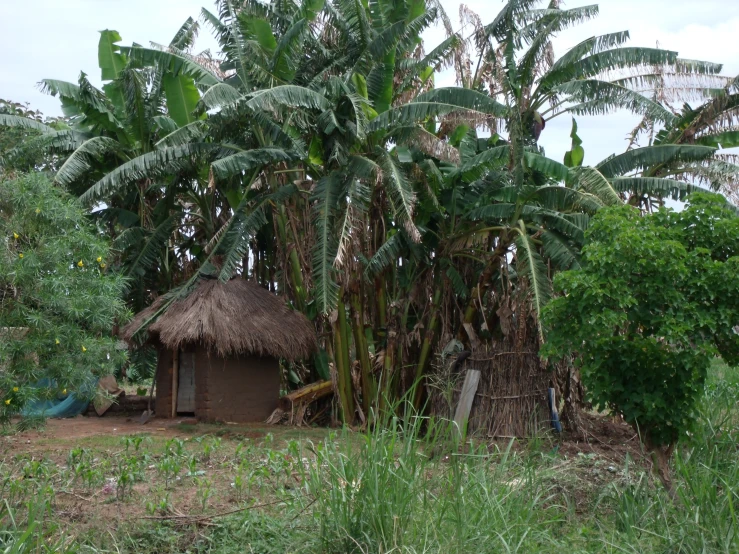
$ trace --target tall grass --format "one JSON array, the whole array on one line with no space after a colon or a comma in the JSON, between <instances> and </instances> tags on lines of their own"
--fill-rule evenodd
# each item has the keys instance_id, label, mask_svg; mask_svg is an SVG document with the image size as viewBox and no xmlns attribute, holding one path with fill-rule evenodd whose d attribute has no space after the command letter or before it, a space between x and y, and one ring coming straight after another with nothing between
<instances>
[{"instance_id":1,"label":"tall grass","mask_svg":"<svg viewBox=\"0 0 739 554\"><path fill-rule=\"evenodd\" d=\"M548 528L562 524L564 511L557 503L553 487L544 483L543 474L528 466L509 448L490 453L486 447L470 447L464 452L457 451L452 425L448 422L412 416L404 418L391 418L365 434L355 434L345 430L336 440L328 440L313 447L314 461L306 468L305 487L313 503L312 515L317 529L316 548L322 552L537 552L555 544Z\"/></svg>"},{"instance_id":2,"label":"tall grass","mask_svg":"<svg viewBox=\"0 0 739 554\"><path fill-rule=\"evenodd\" d=\"M650 486L646 474L641 473L612 486L612 493L608 495L617 531L609 541L616 552L664 552L674 554L726 554L739 552L739 405L739 372L717 363L701 403L694 433L685 437L676 452L673 462L673 470L679 502L672 502L659 487Z\"/></svg>"}]
</instances>

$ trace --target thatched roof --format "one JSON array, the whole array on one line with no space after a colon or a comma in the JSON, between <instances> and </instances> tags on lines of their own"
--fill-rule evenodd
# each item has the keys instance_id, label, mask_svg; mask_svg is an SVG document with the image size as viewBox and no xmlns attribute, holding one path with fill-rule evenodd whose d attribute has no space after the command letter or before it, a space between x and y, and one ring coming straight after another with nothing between
<instances>
[{"instance_id":1,"label":"thatched roof","mask_svg":"<svg viewBox=\"0 0 739 554\"><path fill-rule=\"evenodd\" d=\"M291 360L304 359L317 350L317 340L313 326L303 314L289 309L281 299L254 283L240 278L235 278L225 283L212 279L203 280L186 298L174 301L158 319L148 327L150 338L159 340L166 347L175 350L186 344L201 344L222 356L245 354L283 358ZM131 345L134 334L144 322L157 312L164 302L164 297L160 297L149 307L141 312L122 330L121 337Z\"/></svg>"}]
</instances>

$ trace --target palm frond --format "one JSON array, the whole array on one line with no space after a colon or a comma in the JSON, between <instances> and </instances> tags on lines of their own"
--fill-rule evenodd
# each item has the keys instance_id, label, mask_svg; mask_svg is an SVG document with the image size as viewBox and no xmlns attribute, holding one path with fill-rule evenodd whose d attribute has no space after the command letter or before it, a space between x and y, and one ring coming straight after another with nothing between
<instances>
[{"instance_id":1,"label":"palm frond","mask_svg":"<svg viewBox=\"0 0 739 554\"><path fill-rule=\"evenodd\" d=\"M156 148L170 147L185 144L201 138L207 131L207 123L202 120L197 120L182 127L174 129L155 143Z\"/></svg>"},{"instance_id":2,"label":"palm frond","mask_svg":"<svg viewBox=\"0 0 739 554\"><path fill-rule=\"evenodd\" d=\"M630 150L624 153L610 158L600 163L596 167L601 174L607 178L618 176L638 169L642 169L659 164L669 163L675 161L696 161L705 159L713 155L716 149L705 146L668 144L664 145L651 146Z\"/></svg>"},{"instance_id":3,"label":"palm frond","mask_svg":"<svg viewBox=\"0 0 739 554\"><path fill-rule=\"evenodd\" d=\"M503 42L509 32L513 32L515 29L514 25L516 21L521 21L522 17L536 4L538 0L508 0L503 8L492 22L484 28L485 35L490 36L494 36L499 42Z\"/></svg>"},{"instance_id":4,"label":"palm frond","mask_svg":"<svg viewBox=\"0 0 739 554\"><path fill-rule=\"evenodd\" d=\"M275 110L281 106L296 108L301 107L309 109L326 110L331 107L330 102L321 94L307 88L294 85L284 85L262 90L252 94L247 102L248 106L253 109L266 110Z\"/></svg>"},{"instance_id":5,"label":"palm frond","mask_svg":"<svg viewBox=\"0 0 739 554\"><path fill-rule=\"evenodd\" d=\"M551 261L554 267L562 271L573 269L577 269L581 267L579 259L579 252L568 238L552 230L547 230L541 233L542 249L542 253L545 258Z\"/></svg>"},{"instance_id":6,"label":"palm frond","mask_svg":"<svg viewBox=\"0 0 739 554\"><path fill-rule=\"evenodd\" d=\"M590 54L596 54L603 51L620 46L630 39L629 31L621 31L623 32L612 33L591 37L581 42L560 57L551 68L551 72L556 72L565 67L569 66L573 63Z\"/></svg>"},{"instance_id":7,"label":"palm frond","mask_svg":"<svg viewBox=\"0 0 739 554\"><path fill-rule=\"evenodd\" d=\"M172 214L156 227L152 233L145 240L145 244L137 246L138 253L134 259L126 266L125 273L128 277L137 278L143 275L157 263L162 253L167 247L167 243L177 223L178 214Z\"/></svg>"},{"instance_id":8,"label":"palm frond","mask_svg":"<svg viewBox=\"0 0 739 554\"><path fill-rule=\"evenodd\" d=\"M738 147L739 145L739 130L730 130L712 134L702 135L696 139L696 143L705 146L724 149Z\"/></svg>"},{"instance_id":9,"label":"palm frond","mask_svg":"<svg viewBox=\"0 0 739 554\"><path fill-rule=\"evenodd\" d=\"M122 150L121 144L116 140L111 138L99 136L88 140L75 149L60 168L55 176L55 180L66 187L82 177L86 172L90 170L95 160L106 154L111 152L120 153Z\"/></svg>"},{"instance_id":10,"label":"palm frond","mask_svg":"<svg viewBox=\"0 0 739 554\"><path fill-rule=\"evenodd\" d=\"M29 129L41 132L42 133L50 133L54 132L54 129L37 120L15 115L0 114L0 126L12 127Z\"/></svg>"},{"instance_id":11,"label":"palm frond","mask_svg":"<svg viewBox=\"0 0 739 554\"><path fill-rule=\"evenodd\" d=\"M510 145L502 145L485 150L465 161L459 169L459 172L464 175L465 179L469 181L478 179L486 172L492 168L496 168L506 163L510 154Z\"/></svg>"},{"instance_id":12,"label":"palm frond","mask_svg":"<svg viewBox=\"0 0 739 554\"><path fill-rule=\"evenodd\" d=\"M673 179L650 177L619 177L611 180L612 185L616 190L641 196L645 195L659 197L663 197L668 196L676 200L682 200L689 194L696 191L705 190L698 186L686 182Z\"/></svg>"},{"instance_id":13,"label":"palm frond","mask_svg":"<svg viewBox=\"0 0 739 554\"><path fill-rule=\"evenodd\" d=\"M605 205L612 206L619 205L623 202L618 192L598 169L585 166L584 167L570 168L568 181L573 182L573 188L583 190L598 198Z\"/></svg>"},{"instance_id":14,"label":"palm frond","mask_svg":"<svg viewBox=\"0 0 739 554\"><path fill-rule=\"evenodd\" d=\"M172 52L151 48L147 48L139 46L133 47L121 47L121 52L128 56L130 60L130 64L135 67L158 67L161 71L170 73L174 76L182 75L186 75L193 78L198 85L207 86L212 86L220 82L219 78L206 68L189 58Z\"/></svg>"},{"instance_id":15,"label":"palm frond","mask_svg":"<svg viewBox=\"0 0 739 554\"><path fill-rule=\"evenodd\" d=\"M189 17L178 30L170 42L169 46L181 50L186 50L192 47L199 32L199 24L191 17Z\"/></svg>"},{"instance_id":16,"label":"palm frond","mask_svg":"<svg viewBox=\"0 0 739 554\"><path fill-rule=\"evenodd\" d=\"M525 152L525 158L526 164L529 168L542 173L548 177L555 180L565 182L569 173L569 168L562 164L544 156L530 152Z\"/></svg>"},{"instance_id":17,"label":"palm frond","mask_svg":"<svg viewBox=\"0 0 739 554\"><path fill-rule=\"evenodd\" d=\"M572 60L567 64L561 63L565 56L558 61L540 82L540 89L549 90L556 86L569 81L594 77L609 71L651 66L673 65L677 60L677 52L653 48L626 47L602 51L576 60Z\"/></svg>"},{"instance_id":18,"label":"palm frond","mask_svg":"<svg viewBox=\"0 0 739 554\"><path fill-rule=\"evenodd\" d=\"M176 170L196 155L216 152L226 147L207 143L189 143L181 145L169 147L144 154L133 159L123 164L107 174L83 194L80 199L84 203L89 203L104 197L113 191L120 189L137 180L152 177Z\"/></svg>"},{"instance_id":19,"label":"palm frond","mask_svg":"<svg viewBox=\"0 0 739 554\"><path fill-rule=\"evenodd\" d=\"M506 113L507 108L488 96L473 90L452 87L437 89L417 96L415 100L407 104L385 111L371 121L369 127L369 131L376 131L398 125L405 125L456 112L474 114L487 118L500 117Z\"/></svg>"},{"instance_id":20,"label":"palm frond","mask_svg":"<svg viewBox=\"0 0 739 554\"><path fill-rule=\"evenodd\" d=\"M403 245L401 232L394 234L386 240L369 260L364 271L364 277L367 282L371 282L384 271L395 264L400 255Z\"/></svg>"},{"instance_id":21,"label":"palm frond","mask_svg":"<svg viewBox=\"0 0 739 554\"><path fill-rule=\"evenodd\" d=\"M390 153L383 150L380 154L380 165L383 171L384 183L395 212L398 221L402 223L410 238L415 242L420 241L421 236L413 221L413 213L415 206L416 197L407 178Z\"/></svg>"},{"instance_id":22,"label":"palm frond","mask_svg":"<svg viewBox=\"0 0 739 554\"><path fill-rule=\"evenodd\" d=\"M516 210L516 205L512 203L497 203L479 207L472 209L467 215L468 218L474 221L479 220L499 222L508 222Z\"/></svg>"},{"instance_id":23,"label":"palm frond","mask_svg":"<svg viewBox=\"0 0 739 554\"><path fill-rule=\"evenodd\" d=\"M51 79L44 79L38 84L42 93L48 94L62 98L78 101L80 100L80 89L79 85L69 82Z\"/></svg>"},{"instance_id":24,"label":"palm frond","mask_svg":"<svg viewBox=\"0 0 739 554\"><path fill-rule=\"evenodd\" d=\"M218 83L208 88L202 96L200 101L209 109L213 109L226 107L238 103L244 99L243 95L234 87L227 83Z\"/></svg>"},{"instance_id":25,"label":"palm frond","mask_svg":"<svg viewBox=\"0 0 739 554\"><path fill-rule=\"evenodd\" d=\"M570 112L580 115L595 115L606 114L619 109L626 109L634 113L645 116L654 121L670 125L677 119L672 112L657 102L639 93L609 82L595 79L579 79L562 84L554 88L555 92L569 97L568 101L580 102L576 105L568 107L564 111Z\"/></svg>"},{"instance_id":26,"label":"palm frond","mask_svg":"<svg viewBox=\"0 0 739 554\"><path fill-rule=\"evenodd\" d=\"M463 278L449 259L443 258L440 262L441 267L445 270L445 274L451 284L455 294L461 299L466 300L469 296L470 292Z\"/></svg>"},{"instance_id":27,"label":"palm frond","mask_svg":"<svg viewBox=\"0 0 739 554\"><path fill-rule=\"evenodd\" d=\"M525 205L521 210L521 215L527 222L533 222L538 226L554 230L581 244L584 239L584 233L589 223L589 215L577 213L571 214L565 214L553 210L531 205Z\"/></svg>"},{"instance_id":28,"label":"palm frond","mask_svg":"<svg viewBox=\"0 0 739 554\"><path fill-rule=\"evenodd\" d=\"M177 124L174 120L167 116L161 115L152 117L152 121L155 127L167 135L175 132L178 128Z\"/></svg>"},{"instance_id":29,"label":"palm frond","mask_svg":"<svg viewBox=\"0 0 739 554\"><path fill-rule=\"evenodd\" d=\"M596 196L583 191L563 186L544 186L536 189L534 196L542 201L542 205L548 209L561 212L584 211L588 213L594 213L604 205L600 199Z\"/></svg>"},{"instance_id":30,"label":"palm frond","mask_svg":"<svg viewBox=\"0 0 739 554\"><path fill-rule=\"evenodd\" d=\"M269 164L290 161L294 159L294 155L279 148L262 148L238 152L215 161L211 165L214 174L217 178L222 179L248 171Z\"/></svg>"},{"instance_id":31,"label":"palm frond","mask_svg":"<svg viewBox=\"0 0 739 554\"><path fill-rule=\"evenodd\" d=\"M526 279L528 283L527 291L532 305L537 316L537 324L539 328L540 340L544 341L540 320L541 311L551 297L551 286L546 265L537 250L535 245L529 236L523 220L518 222L518 233L516 239L516 258L518 276Z\"/></svg>"},{"instance_id":32,"label":"palm frond","mask_svg":"<svg viewBox=\"0 0 739 554\"><path fill-rule=\"evenodd\" d=\"M459 151L444 140L438 137L423 127L418 125L410 125L393 128L387 137L394 139L397 144L415 148L428 155L443 161L455 164L460 163Z\"/></svg>"},{"instance_id":33,"label":"palm frond","mask_svg":"<svg viewBox=\"0 0 739 554\"><path fill-rule=\"evenodd\" d=\"M338 285L335 280L333 264L336 257L337 246L333 230L333 222L335 218L335 207L342 184L342 180L338 172L334 172L318 181L312 195L313 205L313 224L316 234L316 239L312 256L312 275L314 283L315 297L318 309L325 314L330 312L336 305L338 298Z\"/></svg>"}]
</instances>

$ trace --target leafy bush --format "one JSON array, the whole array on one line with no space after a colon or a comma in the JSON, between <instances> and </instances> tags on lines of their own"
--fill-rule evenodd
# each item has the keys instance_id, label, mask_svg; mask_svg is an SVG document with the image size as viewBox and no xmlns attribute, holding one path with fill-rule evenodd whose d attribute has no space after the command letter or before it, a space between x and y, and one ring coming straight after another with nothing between
<instances>
[{"instance_id":1,"label":"leafy bush","mask_svg":"<svg viewBox=\"0 0 739 554\"><path fill-rule=\"evenodd\" d=\"M31 385L41 378L50 378L58 387L52 394L79 391L91 376L111 373L123 362L124 356L111 334L111 328L128 316L122 299L123 277L107 271L106 264L109 254L109 245L90 224L83 210L71 196L55 186L41 173L12 178L0 178L0 335L0 422L5 421L36 394Z\"/></svg>"},{"instance_id":2,"label":"leafy bush","mask_svg":"<svg viewBox=\"0 0 739 554\"><path fill-rule=\"evenodd\" d=\"M686 209L680 212L664 209L652 215L642 216L633 207L623 206L599 211L586 235L582 268L560 274L554 281L560 296L547 305L543 320L548 330L548 341L543 350L543 355L560 356L574 352L590 397L597 407L612 409L641 431L646 443L660 458L658 462L663 470L677 440L694 426L697 402L702 393L708 368L717 353L732 363L739 359L739 335L734 331L739 319L739 284L735 278L739 265L739 219L719 195L697 194L692 196Z\"/></svg>"}]
</instances>

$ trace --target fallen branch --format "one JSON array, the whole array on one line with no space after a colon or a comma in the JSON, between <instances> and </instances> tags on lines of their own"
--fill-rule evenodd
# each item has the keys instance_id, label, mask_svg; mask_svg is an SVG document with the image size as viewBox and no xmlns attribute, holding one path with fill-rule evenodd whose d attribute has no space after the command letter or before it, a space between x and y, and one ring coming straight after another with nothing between
<instances>
[{"instance_id":1,"label":"fallen branch","mask_svg":"<svg viewBox=\"0 0 739 554\"><path fill-rule=\"evenodd\" d=\"M304 423L305 414L308 408L314 401L327 396L333 393L333 386L332 381L328 380L307 385L280 398L278 402L278 406L265 423L274 424L281 422L286 414L289 414L288 424L295 424L300 425Z\"/></svg>"},{"instance_id":2,"label":"fallen branch","mask_svg":"<svg viewBox=\"0 0 739 554\"><path fill-rule=\"evenodd\" d=\"M286 412L294 409L297 404L308 404L333 392L332 383L330 380L320 382L311 384L294 391L280 398L278 404L279 407Z\"/></svg>"}]
</instances>

